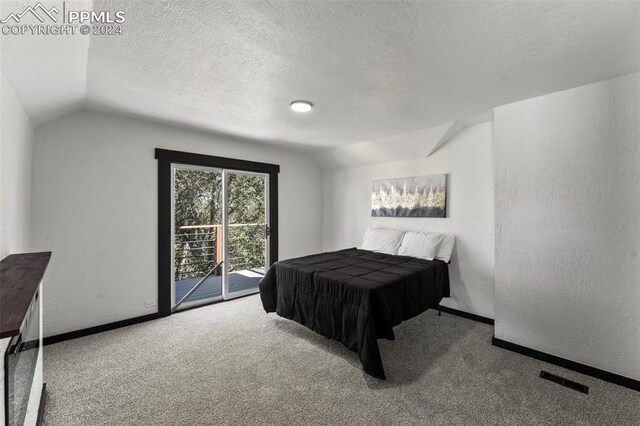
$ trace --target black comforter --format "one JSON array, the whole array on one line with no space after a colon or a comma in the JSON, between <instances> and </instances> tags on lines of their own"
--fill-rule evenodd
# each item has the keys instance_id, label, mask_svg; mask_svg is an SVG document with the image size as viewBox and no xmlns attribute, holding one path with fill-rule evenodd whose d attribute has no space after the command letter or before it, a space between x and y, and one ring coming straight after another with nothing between
<instances>
[{"instance_id":1,"label":"black comforter","mask_svg":"<svg viewBox=\"0 0 640 426\"><path fill-rule=\"evenodd\" d=\"M436 308L443 297L449 297L449 277L447 264L439 260L430 261L409 257L377 253L353 248L281 261L273 264L259 284L261 299L265 310L295 321L323 335L339 341L359 355L365 372L380 379L386 379L377 341L382 338L394 340L393 327L431 308Z\"/></svg>"}]
</instances>

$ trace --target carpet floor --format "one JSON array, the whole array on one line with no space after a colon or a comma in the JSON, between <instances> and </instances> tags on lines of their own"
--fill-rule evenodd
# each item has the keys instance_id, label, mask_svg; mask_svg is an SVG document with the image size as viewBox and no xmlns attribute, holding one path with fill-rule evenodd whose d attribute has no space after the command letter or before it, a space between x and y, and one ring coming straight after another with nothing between
<instances>
[{"instance_id":1,"label":"carpet floor","mask_svg":"<svg viewBox=\"0 0 640 426\"><path fill-rule=\"evenodd\" d=\"M44 424L49 425L292 425L361 425L417 424L426 425L562 425L566 424L623 425L640 425L640 393L529 358L491 345L493 327L455 316L430 311L396 327L396 341L379 341L388 379L382 382L364 374L356 354L349 351L337 342L325 338L295 323L263 312L258 295L254 295L181 313L165 318L45 347L45 376L47 391ZM539 378L541 368L588 385L591 391L586 395Z\"/></svg>"}]
</instances>

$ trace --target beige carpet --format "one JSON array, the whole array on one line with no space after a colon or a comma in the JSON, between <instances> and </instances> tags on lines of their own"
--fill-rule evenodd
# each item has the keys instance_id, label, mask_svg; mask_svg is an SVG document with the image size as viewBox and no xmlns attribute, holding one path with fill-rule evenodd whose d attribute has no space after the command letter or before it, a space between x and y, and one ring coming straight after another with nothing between
<instances>
[{"instance_id":1,"label":"beige carpet","mask_svg":"<svg viewBox=\"0 0 640 426\"><path fill-rule=\"evenodd\" d=\"M167 318L45 347L45 376L48 394L45 413L45 425L207 425L234 424L251 425L329 424L515 425L546 424L640 425L640 393L491 346L493 327L443 313L442 317L431 311L396 327L396 342L380 341L388 381L380 381L363 374L356 355L338 343L327 339L299 325L263 311L259 297L255 295L177 314ZM590 386L589 396L538 378L542 368Z\"/></svg>"}]
</instances>

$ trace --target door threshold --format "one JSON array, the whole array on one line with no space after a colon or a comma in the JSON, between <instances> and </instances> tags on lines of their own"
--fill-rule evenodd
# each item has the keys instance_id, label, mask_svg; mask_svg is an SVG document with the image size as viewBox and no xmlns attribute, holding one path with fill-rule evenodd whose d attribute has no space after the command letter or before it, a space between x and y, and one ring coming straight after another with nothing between
<instances>
[{"instance_id":1,"label":"door threshold","mask_svg":"<svg viewBox=\"0 0 640 426\"><path fill-rule=\"evenodd\" d=\"M257 291L251 293L238 295L229 299L222 299L216 300L193 306L188 306L173 312L172 314L175 314L195 309L209 306L220 303L234 300L260 293L258 289Z\"/></svg>"}]
</instances>

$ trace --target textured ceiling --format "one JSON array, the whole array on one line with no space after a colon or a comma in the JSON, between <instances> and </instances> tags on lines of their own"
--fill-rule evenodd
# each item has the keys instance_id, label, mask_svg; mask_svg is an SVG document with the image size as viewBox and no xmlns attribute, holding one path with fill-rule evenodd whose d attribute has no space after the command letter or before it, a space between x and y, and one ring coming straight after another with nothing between
<instances>
[{"instance_id":1,"label":"textured ceiling","mask_svg":"<svg viewBox=\"0 0 640 426\"><path fill-rule=\"evenodd\" d=\"M86 46L74 45L74 53L85 49L86 61L70 92L82 91L89 106L275 143L294 143L302 148L332 147L415 131L468 116L491 107L640 70L640 2L384 2L174 1L126 1L94 0L94 10L125 10L127 19L122 36L92 36ZM36 105L38 96L23 82L37 78L37 72L18 64L8 65L5 60L2 67L21 98L30 100L25 107L37 123L47 118ZM59 75L60 63L68 62L68 49L60 49L57 58L47 58L54 73L46 78L68 82L69 78ZM287 105L294 99L310 99L316 106L307 116L291 112Z\"/></svg>"}]
</instances>

